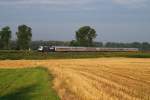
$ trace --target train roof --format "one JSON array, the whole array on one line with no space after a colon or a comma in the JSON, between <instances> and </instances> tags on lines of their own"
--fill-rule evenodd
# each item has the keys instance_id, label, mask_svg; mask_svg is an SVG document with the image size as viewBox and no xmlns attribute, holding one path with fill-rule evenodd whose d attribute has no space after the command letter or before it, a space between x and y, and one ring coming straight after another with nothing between
<instances>
[{"instance_id":1,"label":"train roof","mask_svg":"<svg viewBox=\"0 0 150 100\"><path fill-rule=\"evenodd\" d=\"M53 46L51 47L60 48L95 48L108 49L139 49L137 48L115 48L109 47L111 48L107 47L79 47L67 46Z\"/></svg>"},{"instance_id":2,"label":"train roof","mask_svg":"<svg viewBox=\"0 0 150 100\"><path fill-rule=\"evenodd\" d=\"M95 48L108 49L134 49L138 50L138 48L119 48L107 47L85 47L77 46L79 47L67 46L48 46L44 45L46 46L42 45L44 46L38 46L41 47L49 47L62 48Z\"/></svg>"}]
</instances>

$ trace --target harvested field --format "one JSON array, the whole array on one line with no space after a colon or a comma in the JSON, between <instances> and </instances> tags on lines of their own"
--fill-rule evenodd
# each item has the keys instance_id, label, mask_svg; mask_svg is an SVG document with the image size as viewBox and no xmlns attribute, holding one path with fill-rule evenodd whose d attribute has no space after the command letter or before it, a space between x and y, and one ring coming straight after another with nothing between
<instances>
[{"instance_id":1,"label":"harvested field","mask_svg":"<svg viewBox=\"0 0 150 100\"><path fill-rule=\"evenodd\" d=\"M97 59L77 59L55 60L10 60L0 61L0 68L21 68L33 66L34 67L39 66L43 66L49 69L55 77L54 83L54 87L57 91L62 100L116 100L149 100L150 98L150 59L146 59L120 58L99 58Z\"/></svg>"}]
</instances>

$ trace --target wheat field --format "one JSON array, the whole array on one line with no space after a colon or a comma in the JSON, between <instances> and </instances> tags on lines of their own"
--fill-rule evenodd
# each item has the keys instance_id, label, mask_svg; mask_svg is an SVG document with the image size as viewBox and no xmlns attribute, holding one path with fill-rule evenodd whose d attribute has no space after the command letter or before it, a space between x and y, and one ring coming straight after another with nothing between
<instances>
[{"instance_id":1,"label":"wheat field","mask_svg":"<svg viewBox=\"0 0 150 100\"><path fill-rule=\"evenodd\" d=\"M54 60L8 60L0 61L0 68L16 68L33 67L42 66L48 68L50 72L54 75L54 80L53 84L55 89L61 98L61 100L150 100L150 59L122 58L99 58L95 59L76 59Z\"/></svg>"}]
</instances>

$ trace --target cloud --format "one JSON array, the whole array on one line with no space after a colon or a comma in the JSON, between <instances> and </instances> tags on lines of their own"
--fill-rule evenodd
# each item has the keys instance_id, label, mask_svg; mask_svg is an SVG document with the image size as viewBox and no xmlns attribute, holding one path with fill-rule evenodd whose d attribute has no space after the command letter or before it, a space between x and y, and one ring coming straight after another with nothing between
<instances>
[{"instance_id":1,"label":"cloud","mask_svg":"<svg viewBox=\"0 0 150 100\"><path fill-rule=\"evenodd\" d=\"M114 3L122 5L125 5L129 7L136 7L137 8L147 6L148 0L113 0Z\"/></svg>"},{"instance_id":2,"label":"cloud","mask_svg":"<svg viewBox=\"0 0 150 100\"><path fill-rule=\"evenodd\" d=\"M0 4L6 5L7 4L12 4L10 5L19 4L44 4L59 5L63 5L78 4L87 4L93 1L94 0L0 0Z\"/></svg>"},{"instance_id":3,"label":"cloud","mask_svg":"<svg viewBox=\"0 0 150 100\"><path fill-rule=\"evenodd\" d=\"M48 5L49 7L47 8L54 8L52 7L59 9L64 8L62 7L67 8L82 8L88 10L94 9L99 6L100 7L104 6L106 7L111 6L115 6L112 4L115 4L120 5L124 7L135 8L139 8L148 6L150 4L150 0L0 0L0 4L1 6L4 5L2 6L10 5L14 5L15 7L19 6L23 7L21 6L28 6L33 5L34 7L38 6L36 7L40 6L38 5L43 6Z\"/></svg>"},{"instance_id":4,"label":"cloud","mask_svg":"<svg viewBox=\"0 0 150 100\"><path fill-rule=\"evenodd\" d=\"M0 0L0 6L5 6L5 7L7 6L15 8L32 8L37 7L39 8L52 10L55 11L53 10L57 11L55 10L62 11L70 11L74 10L72 11L82 10L86 11L95 10L95 5L93 5L96 1L100 1L98 0Z\"/></svg>"}]
</instances>

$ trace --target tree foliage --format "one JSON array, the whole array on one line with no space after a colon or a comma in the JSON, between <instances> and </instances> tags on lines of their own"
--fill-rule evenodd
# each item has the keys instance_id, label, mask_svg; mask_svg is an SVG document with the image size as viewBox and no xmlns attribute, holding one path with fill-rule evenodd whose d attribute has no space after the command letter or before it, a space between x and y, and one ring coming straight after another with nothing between
<instances>
[{"instance_id":1,"label":"tree foliage","mask_svg":"<svg viewBox=\"0 0 150 100\"><path fill-rule=\"evenodd\" d=\"M149 51L150 49L150 43L146 42L141 42L143 43L138 42L128 43L122 43L112 42L108 42L103 46L106 47L119 48L139 48L141 50L145 51Z\"/></svg>"},{"instance_id":2,"label":"tree foliage","mask_svg":"<svg viewBox=\"0 0 150 100\"><path fill-rule=\"evenodd\" d=\"M11 33L11 31L9 27L7 25L5 28L4 26L0 32L0 47L3 49L9 49L10 47Z\"/></svg>"},{"instance_id":3,"label":"tree foliage","mask_svg":"<svg viewBox=\"0 0 150 100\"><path fill-rule=\"evenodd\" d=\"M71 45L75 45L76 47L76 45L81 46L93 46L93 39L95 39L97 35L95 30L89 26L84 26L80 28L78 29L80 30L76 31L76 41L72 41L71 44Z\"/></svg>"},{"instance_id":4,"label":"tree foliage","mask_svg":"<svg viewBox=\"0 0 150 100\"><path fill-rule=\"evenodd\" d=\"M79 46L79 42L75 41L77 40L73 40L70 42L70 46Z\"/></svg>"},{"instance_id":5,"label":"tree foliage","mask_svg":"<svg viewBox=\"0 0 150 100\"><path fill-rule=\"evenodd\" d=\"M18 49L24 50L29 49L30 44L32 37L32 29L29 27L25 25L22 25L18 26L18 32L16 32L17 37L17 41Z\"/></svg>"}]
</instances>

